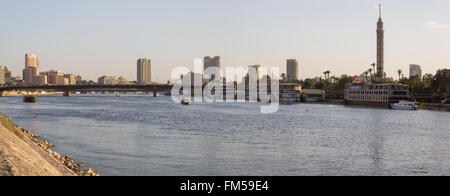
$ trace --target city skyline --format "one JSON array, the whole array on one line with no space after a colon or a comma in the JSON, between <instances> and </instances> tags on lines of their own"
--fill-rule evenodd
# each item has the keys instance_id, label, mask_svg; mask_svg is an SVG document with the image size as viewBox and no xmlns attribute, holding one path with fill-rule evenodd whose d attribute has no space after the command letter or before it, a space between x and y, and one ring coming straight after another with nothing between
<instances>
[{"instance_id":1,"label":"city skyline","mask_svg":"<svg viewBox=\"0 0 450 196\"><path fill-rule=\"evenodd\" d=\"M40 66L42 70L60 70L81 75L86 79L94 80L103 75L122 75L131 80L136 80L136 59L144 57L152 57L152 79L156 82L164 83L168 80L172 69L178 66L193 67L193 58L202 58L209 55L222 57L222 67L244 67L255 64L266 66L280 66L281 72L286 73L286 59L296 58L302 66L299 73L300 79L321 76L323 71L330 70L332 75L350 74L359 75L376 62L376 36L375 32L379 1L345 1L341 2L323 1L319 2L287 1L283 4L266 1L230 2L211 2L199 1L168 3L138 1L132 4L114 2L104 5L105 1L89 2L87 7L83 7L79 2L62 3L46 1L41 3L28 2L29 6L21 10L22 1L8 2L0 14L2 18L8 19L0 22L6 31L1 32L0 65L8 66L15 76L19 76L23 67L23 54L30 53L38 55L41 59ZM433 0L425 2L421 1L412 1L382 2L384 6L383 18L385 23L385 67L388 77L395 77L398 69L408 70L410 64L422 64L423 73L434 73L437 69L446 68L450 58L446 53L450 48L450 42L447 10L450 6L449 2ZM171 9L170 15L160 11L153 13L138 12L127 16L131 11L143 11L140 7L160 7L162 11ZM149 20L148 28L138 31L138 26L154 15L163 18L159 21ZM51 5L31 20L26 17L37 13L35 8ZM212 6L219 7L218 12L214 14L203 9ZM78 13L72 8L65 8L64 13L58 9L64 5L82 10ZM253 17L247 13L247 9L257 11ZM114 11L123 11L119 15ZM60 14L62 19L55 18Z\"/></svg>"}]
</instances>

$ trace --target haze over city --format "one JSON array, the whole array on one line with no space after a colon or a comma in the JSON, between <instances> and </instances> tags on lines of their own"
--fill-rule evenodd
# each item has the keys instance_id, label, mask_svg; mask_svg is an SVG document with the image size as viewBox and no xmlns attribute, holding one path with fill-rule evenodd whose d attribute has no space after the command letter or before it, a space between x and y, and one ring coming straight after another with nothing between
<instances>
[{"instance_id":1,"label":"haze over city","mask_svg":"<svg viewBox=\"0 0 450 196\"><path fill-rule=\"evenodd\" d=\"M268 66L280 66L281 72L285 72L286 58L297 58L300 63L299 72L301 78L321 76L323 71L331 70L333 75L348 74L360 74L376 61L376 24L378 17L377 5L382 2L385 33L385 70L389 77L396 77L398 68L407 71L410 64L421 64L424 73L435 73L437 69L448 67L450 46L450 2L442 0L416 1L358 1L354 0L334 1L329 0L313 1L252 1L209 1L203 0L183 1L175 0L166 2L137 0L132 2L99 0L95 1L63 1L47 0L37 1L15 0L0 0L0 60L0 64L8 66L15 76L21 76L24 65L24 53L33 53L39 56L42 69L47 70L54 69L81 75L87 79L95 80L102 75L122 75L131 80L136 80L136 59L144 57L152 59L152 79L156 82L164 82L168 80L172 69L178 66L193 67L194 58L202 58L206 56L222 56L223 67L234 66L245 67L256 64Z\"/></svg>"}]
</instances>

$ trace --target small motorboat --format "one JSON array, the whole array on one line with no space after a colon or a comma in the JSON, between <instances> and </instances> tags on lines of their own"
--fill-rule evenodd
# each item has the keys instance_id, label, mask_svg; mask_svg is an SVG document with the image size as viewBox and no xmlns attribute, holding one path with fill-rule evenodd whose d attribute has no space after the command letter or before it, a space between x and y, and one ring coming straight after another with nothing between
<instances>
[{"instance_id":1,"label":"small motorboat","mask_svg":"<svg viewBox=\"0 0 450 196\"><path fill-rule=\"evenodd\" d=\"M37 101L37 97L34 95L28 95L24 96L24 102L29 103L35 103Z\"/></svg>"},{"instance_id":2,"label":"small motorboat","mask_svg":"<svg viewBox=\"0 0 450 196\"><path fill-rule=\"evenodd\" d=\"M423 108L423 104L418 102L402 101L398 102L400 103L394 103L390 105L391 109L400 110L419 110Z\"/></svg>"},{"instance_id":3,"label":"small motorboat","mask_svg":"<svg viewBox=\"0 0 450 196\"><path fill-rule=\"evenodd\" d=\"M191 101L187 99L182 99L181 104L184 105L191 105Z\"/></svg>"}]
</instances>

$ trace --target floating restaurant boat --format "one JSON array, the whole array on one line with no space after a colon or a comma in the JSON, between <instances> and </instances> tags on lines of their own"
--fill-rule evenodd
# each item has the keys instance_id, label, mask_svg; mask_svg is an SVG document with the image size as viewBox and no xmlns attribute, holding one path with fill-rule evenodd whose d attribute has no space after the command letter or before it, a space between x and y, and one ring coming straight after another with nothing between
<instances>
[{"instance_id":1,"label":"floating restaurant boat","mask_svg":"<svg viewBox=\"0 0 450 196\"><path fill-rule=\"evenodd\" d=\"M363 83L354 83L346 85L345 96L344 100L346 104L351 105L372 106L379 107L390 107L392 103L397 103L402 100L409 100L409 86L401 84L385 84Z\"/></svg>"},{"instance_id":2,"label":"floating restaurant boat","mask_svg":"<svg viewBox=\"0 0 450 196\"><path fill-rule=\"evenodd\" d=\"M394 103L390 105L391 108L397 110L419 110L423 108L423 104L418 102L402 101L398 102L400 103Z\"/></svg>"},{"instance_id":3,"label":"floating restaurant boat","mask_svg":"<svg viewBox=\"0 0 450 196\"><path fill-rule=\"evenodd\" d=\"M35 103L37 101L37 97L34 95L28 95L24 96L24 102L31 103Z\"/></svg>"}]
</instances>

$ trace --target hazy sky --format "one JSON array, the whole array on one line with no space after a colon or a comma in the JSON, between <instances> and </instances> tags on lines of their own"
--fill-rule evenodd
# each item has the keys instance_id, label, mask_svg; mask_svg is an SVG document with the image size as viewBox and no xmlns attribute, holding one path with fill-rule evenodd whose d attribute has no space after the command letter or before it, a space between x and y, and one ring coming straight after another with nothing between
<instances>
[{"instance_id":1,"label":"hazy sky","mask_svg":"<svg viewBox=\"0 0 450 196\"><path fill-rule=\"evenodd\" d=\"M96 80L101 75L122 75L131 80L136 80L136 59L143 57L152 58L152 80L164 83L169 77L172 69L177 66L193 67L194 58L201 58L205 56L222 56L224 66L246 66L256 64L268 66L280 66L283 73L286 69L286 58L298 58L300 62L300 78L319 76L326 70L330 70L334 75L349 74L359 74L368 69L370 64L376 61L376 24L378 17L376 6L380 2L384 5L385 39L385 69L389 76L396 77L396 70L400 69L409 74L409 64L421 64L425 73L434 73L438 68L450 68L450 0L386 0L382 1L368 0L177 0L0 0L0 65L7 65L13 71L13 75L20 75L24 65L24 53L34 53L40 57L41 70L57 69L69 73L81 74L84 78Z\"/></svg>"}]
</instances>

